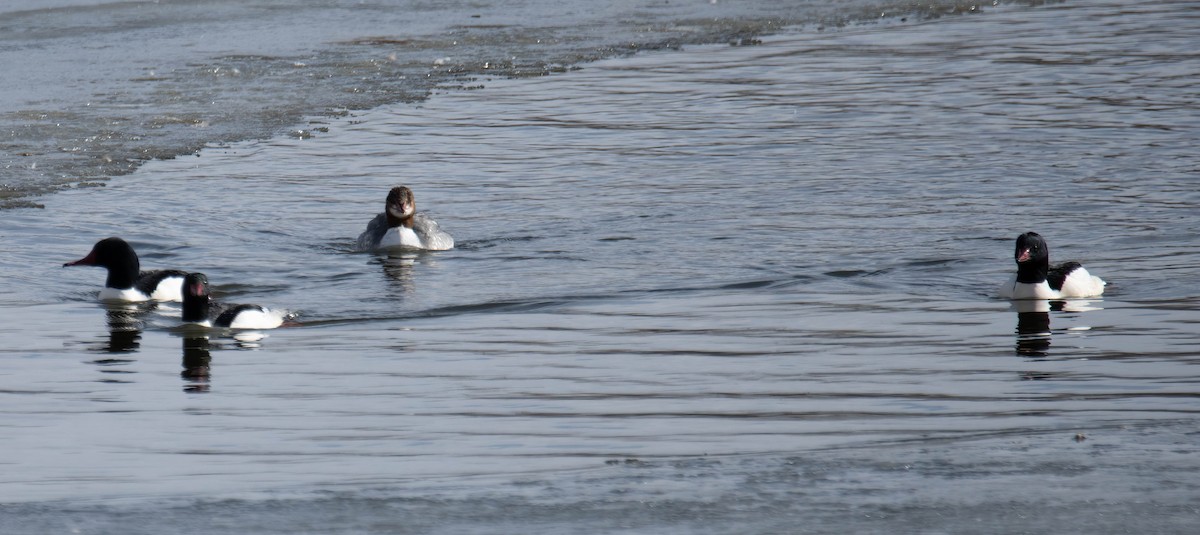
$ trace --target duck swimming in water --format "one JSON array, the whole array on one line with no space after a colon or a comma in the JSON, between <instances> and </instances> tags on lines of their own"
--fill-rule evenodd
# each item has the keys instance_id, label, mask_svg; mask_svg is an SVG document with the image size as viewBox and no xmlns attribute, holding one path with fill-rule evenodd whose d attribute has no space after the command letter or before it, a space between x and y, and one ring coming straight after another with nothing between
<instances>
[{"instance_id":1,"label":"duck swimming in water","mask_svg":"<svg viewBox=\"0 0 1200 535\"><path fill-rule=\"evenodd\" d=\"M416 212L413 192L407 187L399 186L391 189L388 194L385 205L385 210L370 221L367 228L357 239L357 249L370 251L395 248L403 249L446 250L454 248L454 240L452 236L441 230L436 221L421 213Z\"/></svg>"},{"instance_id":2,"label":"duck swimming in water","mask_svg":"<svg viewBox=\"0 0 1200 535\"><path fill-rule=\"evenodd\" d=\"M225 305L211 301L207 277L202 273L190 273L184 279L182 285L182 297L183 305L182 322L208 327L219 327L237 329L271 329L281 326L290 315L285 311L272 309L252 304Z\"/></svg>"},{"instance_id":3,"label":"duck swimming in water","mask_svg":"<svg viewBox=\"0 0 1200 535\"><path fill-rule=\"evenodd\" d=\"M1044 238L1035 232L1027 232L1017 238L1014 256L1018 268L1016 274L1000 288L1000 296L1009 299L1052 299L1094 297L1102 294L1106 285L1105 281L1091 274L1077 262L1069 262L1050 267L1049 261L1048 246Z\"/></svg>"},{"instance_id":4,"label":"duck swimming in water","mask_svg":"<svg viewBox=\"0 0 1200 535\"><path fill-rule=\"evenodd\" d=\"M108 273L104 288L99 292L99 299L106 301L132 302L155 301L182 301L181 284L187 273L179 270L166 270L140 271L139 259L133 248L121 238L111 237L98 241L86 257L75 261L65 263L63 267L72 266L98 266L105 267Z\"/></svg>"}]
</instances>

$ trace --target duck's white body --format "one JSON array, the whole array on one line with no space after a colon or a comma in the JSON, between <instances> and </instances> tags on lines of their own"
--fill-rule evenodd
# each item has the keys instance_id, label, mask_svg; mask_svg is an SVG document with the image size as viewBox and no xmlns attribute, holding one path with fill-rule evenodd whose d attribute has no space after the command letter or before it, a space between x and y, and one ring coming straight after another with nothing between
<instances>
[{"instance_id":1,"label":"duck's white body","mask_svg":"<svg viewBox=\"0 0 1200 535\"><path fill-rule=\"evenodd\" d=\"M236 329L273 329L281 326L289 315L287 311L258 307L258 309L246 309L239 312L233 317L227 328Z\"/></svg>"},{"instance_id":2,"label":"duck's white body","mask_svg":"<svg viewBox=\"0 0 1200 535\"><path fill-rule=\"evenodd\" d=\"M121 289L105 287L99 293L98 297L100 301L113 302L146 302L152 297L134 288ZM164 301L169 301L169 299L164 299Z\"/></svg>"},{"instance_id":3,"label":"duck's white body","mask_svg":"<svg viewBox=\"0 0 1200 535\"><path fill-rule=\"evenodd\" d=\"M433 220L425 217L417 217L413 228L401 226L388 228L374 248L375 249L401 248L431 250L448 250L454 247L453 237L442 231Z\"/></svg>"},{"instance_id":4,"label":"duck's white body","mask_svg":"<svg viewBox=\"0 0 1200 535\"><path fill-rule=\"evenodd\" d=\"M1102 295L1107 283L1100 278L1092 275L1084 267L1077 267L1067 275L1060 290L1054 290L1046 280L1039 283L1026 283L1018 282L1015 273L999 290L1000 297L1008 299L1057 299L1094 297Z\"/></svg>"},{"instance_id":5,"label":"duck's white body","mask_svg":"<svg viewBox=\"0 0 1200 535\"><path fill-rule=\"evenodd\" d=\"M416 248L425 248L421 240L412 229L402 226L389 228L381 238L376 247L376 249L397 247Z\"/></svg>"},{"instance_id":6,"label":"duck's white body","mask_svg":"<svg viewBox=\"0 0 1200 535\"><path fill-rule=\"evenodd\" d=\"M161 281L149 298L156 301L182 302L182 296L181 287L184 280L183 276L169 276Z\"/></svg>"},{"instance_id":7,"label":"duck's white body","mask_svg":"<svg viewBox=\"0 0 1200 535\"><path fill-rule=\"evenodd\" d=\"M182 301L182 293L180 289L184 280L183 276L169 276L160 280L149 295L137 287L124 289L105 287L99 293L98 297L100 301L119 302L143 302L147 301L176 302ZM138 286L144 286L140 282Z\"/></svg>"}]
</instances>

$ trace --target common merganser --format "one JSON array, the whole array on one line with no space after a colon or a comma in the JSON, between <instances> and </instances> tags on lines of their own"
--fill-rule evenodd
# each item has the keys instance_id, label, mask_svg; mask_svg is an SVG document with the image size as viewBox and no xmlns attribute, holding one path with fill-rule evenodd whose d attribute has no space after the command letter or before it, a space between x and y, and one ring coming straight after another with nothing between
<instances>
[{"instance_id":1,"label":"common merganser","mask_svg":"<svg viewBox=\"0 0 1200 535\"><path fill-rule=\"evenodd\" d=\"M1069 262L1050 267L1049 260L1048 246L1042 236L1034 232L1028 232L1017 237L1014 257L1018 268L1016 273L1000 289L1000 296L1009 299L1051 299L1092 297L1101 295L1106 285L1105 281L1091 274L1077 262Z\"/></svg>"},{"instance_id":2,"label":"common merganser","mask_svg":"<svg viewBox=\"0 0 1200 535\"><path fill-rule=\"evenodd\" d=\"M437 222L422 213L416 213L413 193L408 187L398 186L391 189L386 199L385 210L370 221L367 228L357 239L357 245L359 250L375 250L395 248L434 250L446 250L454 248L454 240L452 236L441 230Z\"/></svg>"},{"instance_id":3,"label":"common merganser","mask_svg":"<svg viewBox=\"0 0 1200 535\"><path fill-rule=\"evenodd\" d=\"M211 301L207 277L202 273L189 273L182 283L183 304L182 321L207 327L219 327L237 329L272 329L280 326L290 316L286 311L271 309L252 304L241 304L225 305Z\"/></svg>"},{"instance_id":4,"label":"common merganser","mask_svg":"<svg viewBox=\"0 0 1200 535\"><path fill-rule=\"evenodd\" d=\"M104 288L99 292L99 299L107 301L140 302L150 300L161 301L182 301L181 284L187 273L179 270L163 270L141 271L138 256L128 243L117 237L111 237L98 241L86 257L72 262L65 263L63 267L72 266L101 266L107 268L107 277Z\"/></svg>"}]
</instances>

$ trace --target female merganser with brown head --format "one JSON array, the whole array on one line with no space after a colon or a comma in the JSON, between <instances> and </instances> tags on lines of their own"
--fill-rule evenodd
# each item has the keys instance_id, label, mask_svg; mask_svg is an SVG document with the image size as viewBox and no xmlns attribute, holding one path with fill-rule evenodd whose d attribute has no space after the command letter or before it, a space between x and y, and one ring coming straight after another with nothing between
<instances>
[{"instance_id":1,"label":"female merganser with brown head","mask_svg":"<svg viewBox=\"0 0 1200 535\"><path fill-rule=\"evenodd\" d=\"M189 273L182 283L183 304L182 321L207 327L217 327L237 329L272 329L280 326L290 316L286 311L270 309L254 304L226 305L211 301L207 277L201 273Z\"/></svg>"},{"instance_id":2,"label":"female merganser with brown head","mask_svg":"<svg viewBox=\"0 0 1200 535\"><path fill-rule=\"evenodd\" d=\"M1069 262L1051 267L1049 261L1048 246L1042 236L1034 232L1028 232L1017 237L1014 257L1018 268L1017 272L1000 290L1000 297L1012 299L1049 299L1095 297L1103 293L1106 282L1098 277L1091 275L1079 262Z\"/></svg>"},{"instance_id":3,"label":"female merganser with brown head","mask_svg":"<svg viewBox=\"0 0 1200 535\"><path fill-rule=\"evenodd\" d=\"M96 243L89 254L80 260L65 263L63 267L84 265L105 267L108 273L105 286L98 295L101 300L110 301L139 302L151 300L160 301L181 301L180 285L187 273L183 271L169 270L141 271L138 256L130 245L119 237L110 237Z\"/></svg>"},{"instance_id":4,"label":"female merganser with brown head","mask_svg":"<svg viewBox=\"0 0 1200 535\"><path fill-rule=\"evenodd\" d=\"M408 187L398 186L390 190L385 203L385 211L370 221L366 230L358 237L357 245L360 250L377 250L393 248L433 250L446 250L454 248L454 240L452 236L441 230L436 221L421 213L416 213L414 195Z\"/></svg>"}]
</instances>

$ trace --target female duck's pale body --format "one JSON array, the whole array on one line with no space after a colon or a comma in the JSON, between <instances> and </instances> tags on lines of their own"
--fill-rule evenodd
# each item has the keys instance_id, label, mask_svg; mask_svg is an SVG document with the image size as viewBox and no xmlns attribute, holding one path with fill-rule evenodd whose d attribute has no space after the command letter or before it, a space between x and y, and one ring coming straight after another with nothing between
<instances>
[{"instance_id":1,"label":"female duck's pale body","mask_svg":"<svg viewBox=\"0 0 1200 535\"><path fill-rule=\"evenodd\" d=\"M447 250L454 248L454 240L452 236L441 230L436 221L415 211L415 202L410 188L401 186L392 188L387 197L385 212L378 215L370 221L366 230L358 237L357 244L359 249L369 251L391 249Z\"/></svg>"},{"instance_id":2,"label":"female duck's pale body","mask_svg":"<svg viewBox=\"0 0 1200 535\"><path fill-rule=\"evenodd\" d=\"M373 249L402 248L433 250L446 250L454 248L454 240L448 233L441 231L437 223L423 214L416 214L412 217L413 227L400 226L387 228Z\"/></svg>"}]
</instances>

